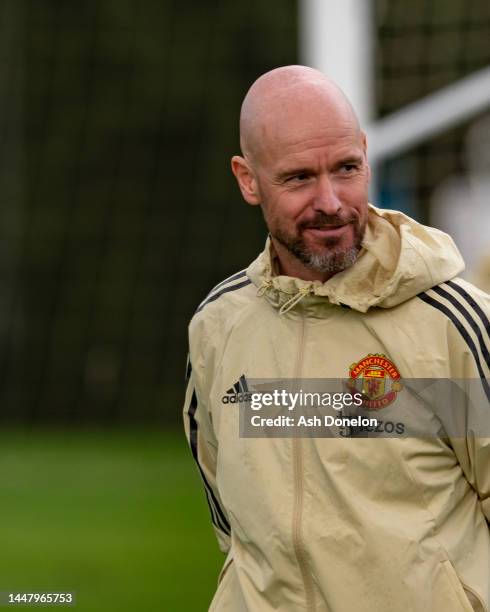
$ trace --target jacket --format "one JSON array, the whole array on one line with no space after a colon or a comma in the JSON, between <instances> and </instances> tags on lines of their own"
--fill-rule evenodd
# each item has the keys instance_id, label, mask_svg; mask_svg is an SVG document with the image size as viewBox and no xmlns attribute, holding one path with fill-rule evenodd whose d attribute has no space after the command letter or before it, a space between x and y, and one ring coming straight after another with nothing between
<instances>
[{"instance_id":1,"label":"jacket","mask_svg":"<svg viewBox=\"0 0 490 612\"><path fill-rule=\"evenodd\" d=\"M200 305L189 326L189 355L184 420L188 441L203 480L212 520L220 547L227 556L210 610L220 612L271 611L344 612L488 612L490 599L490 437L321 438L244 438L239 435L239 403L248 379L349 377L376 355L385 369L389 363L403 378L474 379L482 386L490 420L490 352L490 297L456 276L465 268L451 237L435 229L423 226L403 214L370 206L367 227L359 257L354 265L323 283L276 275L274 254L268 240L265 251L247 268L217 285Z\"/></svg>"}]
</instances>

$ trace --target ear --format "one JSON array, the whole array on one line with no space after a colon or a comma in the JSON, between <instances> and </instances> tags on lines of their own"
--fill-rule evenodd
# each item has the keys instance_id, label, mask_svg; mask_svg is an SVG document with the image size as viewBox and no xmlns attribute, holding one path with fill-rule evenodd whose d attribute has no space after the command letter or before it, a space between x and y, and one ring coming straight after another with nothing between
<instances>
[{"instance_id":1,"label":"ear","mask_svg":"<svg viewBox=\"0 0 490 612\"><path fill-rule=\"evenodd\" d=\"M367 137L365 132L361 130L361 142L365 158L366 158L368 182L369 183L371 179L371 170L367 157Z\"/></svg>"},{"instance_id":2,"label":"ear","mask_svg":"<svg viewBox=\"0 0 490 612\"><path fill-rule=\"evenodd\" d=\"M260 197L257 180L253 171L249 163L244 157L238 156L233 156L231 160L231 165L232 171L236 178L243 197L248 204L255 205L260 204Z\"/></svg>"}]
</instances>

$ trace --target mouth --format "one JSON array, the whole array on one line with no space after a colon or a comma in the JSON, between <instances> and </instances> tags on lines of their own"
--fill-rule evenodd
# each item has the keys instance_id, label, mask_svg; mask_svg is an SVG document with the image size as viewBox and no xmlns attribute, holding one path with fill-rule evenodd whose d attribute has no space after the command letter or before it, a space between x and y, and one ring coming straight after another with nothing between
<instances>
[{"instance_id":1,"label":"mouth","mask_svg":"<svg viewBox=\"0 0 490 612\"><path fill-rule=\"evenodd\" d=\"M333 225L328 226L308 227L304 230L314 237L323 238L335 237L339 237L343 235L350 225L351 224L346 224L333 226Z\"/></svg>"}]
</instances>

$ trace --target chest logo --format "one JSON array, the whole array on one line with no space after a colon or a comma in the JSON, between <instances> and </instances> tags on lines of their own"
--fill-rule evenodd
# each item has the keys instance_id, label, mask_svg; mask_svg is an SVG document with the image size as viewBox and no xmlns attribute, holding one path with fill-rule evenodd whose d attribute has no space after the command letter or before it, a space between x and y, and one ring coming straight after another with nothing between
<instances>
[{"instance_id":1,"label":"chest logo","mask_svg":"<svg viewBox=\"0 0 490 612\"><path fill-rule=\"evenodd\" d=\"M366 409L373 410L384 408L395 401L397 394L402 390L401 377L400 373L394 363L383 354L370 354L365 357L356 363L351 364L349 371L349 386L353 391L361 393L363 397L363 402L362 406Z\"/></svg>"},{"instance_id":2,"label":"chest logo","mask_svg":"<svg viewBox=\"0 0 490 612\"><path fill-rule=\"evenodd\" d=\"M249 392L248 385L244 374L239 379L231 388L226 391L225 395L223 395L221 401L223 404L234 403L245 403L251 401L251 393Z\"/></svg>"}]
</instances>

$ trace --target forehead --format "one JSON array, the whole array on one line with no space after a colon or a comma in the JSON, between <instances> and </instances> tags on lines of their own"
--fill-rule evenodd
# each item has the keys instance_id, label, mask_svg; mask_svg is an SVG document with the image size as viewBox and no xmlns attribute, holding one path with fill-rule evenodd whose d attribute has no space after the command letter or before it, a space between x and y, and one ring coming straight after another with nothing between
<instances>
[{"instance_id":1,"label":"forehead","mask_svg":"<svg viewBox=\"0 0 490 612\"><path fill-rule=\"evenodd\" d=\"M264 168L276 171L281 171L286 168L295 166L328 165L342 159L363 155L363 149L361 134L357 126L347 122L342 122L335 126L318 124L308 121L302 124L298 122L294 125L285 126L284 129L264 129L261 161Z\"/></svg>"},{"instance_id":2,"label":"forehead","mask_svg":"<svg viewBox=\"0 0 490 612\"><path fill-rule=\"evenodd\" d=\"M271 95L258 110L256 117L256 136L259 140L259 149L268 159L288 154L296 153L304 149L310 149L354 145L360 140L360 131L356 116L347 101L338 94L315 89L295 89L292 93L288 91Z\"/></svg>"}]
</instances>

